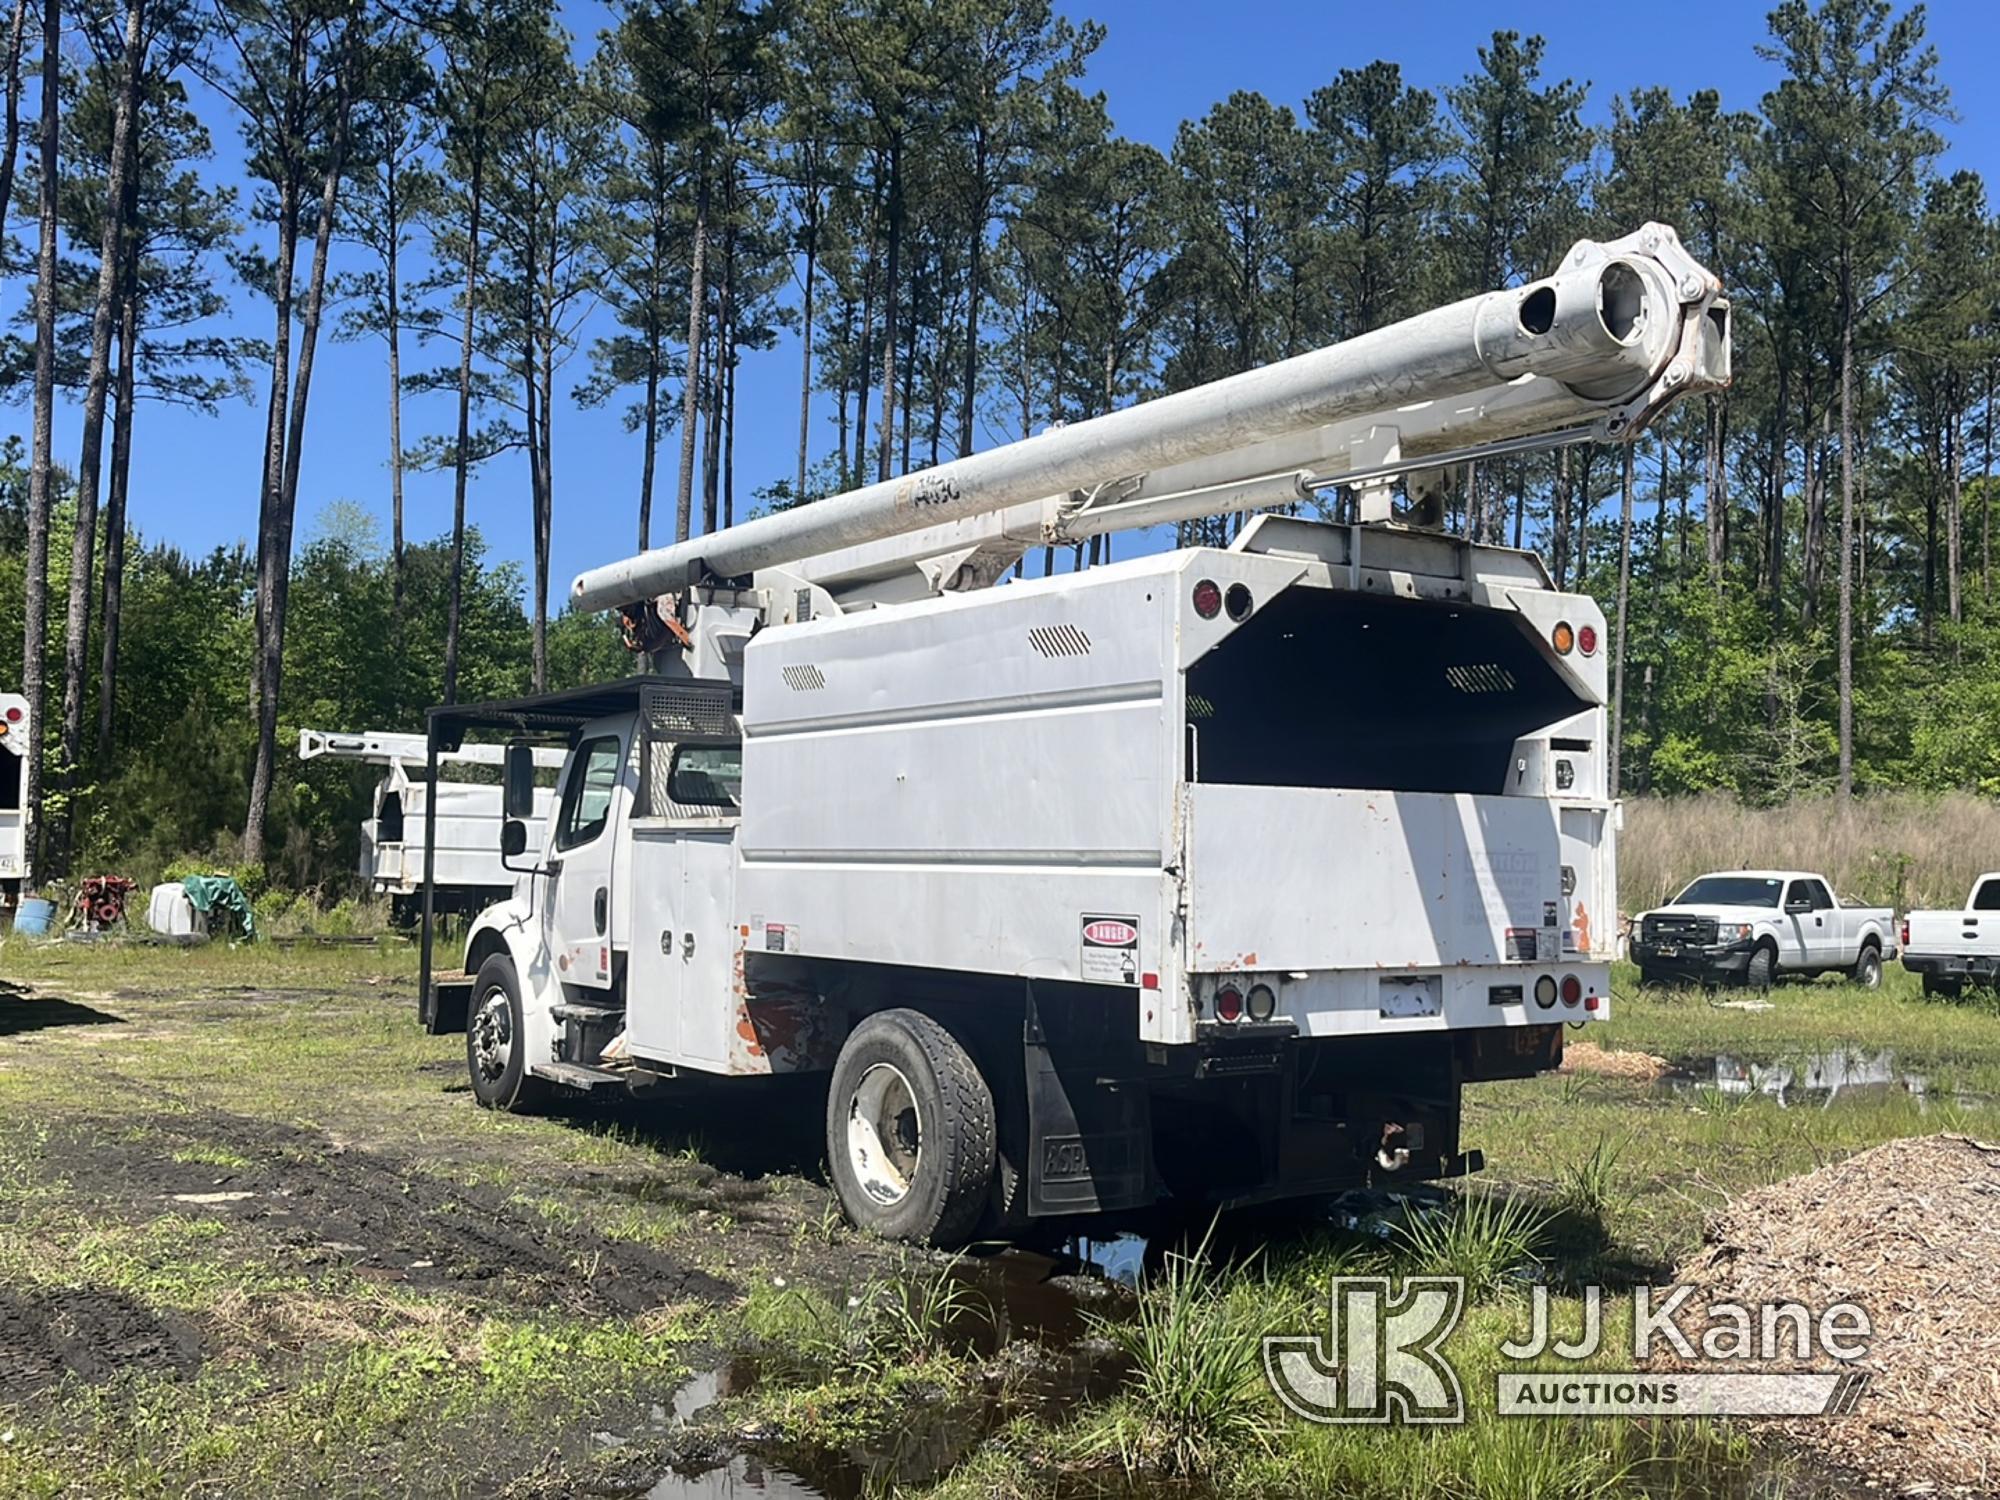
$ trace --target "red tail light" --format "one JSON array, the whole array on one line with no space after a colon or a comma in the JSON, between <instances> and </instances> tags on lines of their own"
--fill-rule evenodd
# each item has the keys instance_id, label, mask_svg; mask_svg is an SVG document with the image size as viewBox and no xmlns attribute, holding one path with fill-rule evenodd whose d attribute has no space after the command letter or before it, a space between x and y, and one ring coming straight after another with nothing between
<instances>
[{"instance_id":1,"label":"red tail light","mask_svg":"<svg viewBox=\"0 0 2000 1500\"><path fill-rule=\"evenodd\" d=\"M1192 593L1192 603L1197 614L1203 619L1214 619L1222 608L1223 596L1220 586L1211 579L1201 579L1195 583Z\"/></svg>"},{"instance_id":2,"label":"red tail light","mask_svg":"<svg viewBox=\"0 0 2000 1500\"><path fill-rule=\"evenodd\" d=\"M1236 988L1231 986L1222 988L1217 992L1215 1000L1215 1011L1218 1019L1227 1022L1234 1022L1240 1019L1243 1013L1243 994Z\"/></svg>"},{"instance_id":3,"label":"red tail light","mask_svg":"<svg viewBox=\"0 0 2000 1500\"><path fill-rule=\"evenodd\" d=\"M1910 924L1906 916L1900 923L1900 946L1907 948L1910 943Z\"/></svg>"},{"instance_id":4,"label":"red tail light","mask_svg":"<svg viewBox=\"0 0 2000 1500\"><path fill-rule=\"evenodd\" d=\"M1560 984L1561 997L1565 1006L1573 1007L1579 1004L1582 998L1582 983L1576 974L1567 974L1562 977Z\"/></svg>"}]
</instances>

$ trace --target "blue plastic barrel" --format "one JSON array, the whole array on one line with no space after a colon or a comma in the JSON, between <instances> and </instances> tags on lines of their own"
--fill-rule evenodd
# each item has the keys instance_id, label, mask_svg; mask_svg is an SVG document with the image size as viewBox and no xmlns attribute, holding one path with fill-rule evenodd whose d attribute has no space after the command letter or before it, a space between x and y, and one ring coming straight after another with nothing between
<instances>
[{"instance_id":1,"label":"blue plastic barrel","mask_svg":"<svg viewBox=\"0 0 2000 1500\"><path fill-rule=\"evenodd\" d=\"M54 901L33 898L20 901L13 925L15 931L24 935L46 935L50 930L55 918L56 908Z\"/></svg>"}]
</instances>

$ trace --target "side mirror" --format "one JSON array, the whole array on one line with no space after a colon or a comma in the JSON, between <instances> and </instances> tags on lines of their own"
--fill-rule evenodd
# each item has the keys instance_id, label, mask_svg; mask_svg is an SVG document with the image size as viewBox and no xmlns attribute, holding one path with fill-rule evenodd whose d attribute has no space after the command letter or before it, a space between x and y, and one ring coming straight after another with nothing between
<instances>
[{"instance_id":1,"label":"side mirror","mask_svg":"<svg viewBox=\"0 0 2000 1500\"><path fill-rule=\"evenodd\" d=\"M517 858L525 852L527 844L527 830L525 822L517 818L509 817L502 825L500 846L503 860Z\"/></svg>"},{"instance_id":2,"label":"side mirror","mask_svg":"<svg viewBox=\"0 0 2000 1500\"><path fill-rule=\"evenodd\" d=\"M503 773L503 813L507 819L528 819L534 814L535 774L536 770L532 746L522 741L513 741L505 747Z\"/></svg>"},{"instance_id":3,"label":"side mirror","mask_svg":"<svg viewBox=\"0 0 2000 1500\"><path fill-rule=\"evenodd\" d=\"M1796 915L1809 914L1815 910L1812 900L1805 898L1796 898L1786 902L1784 909L1787 914Z\"/></svg>"}]
</instances>

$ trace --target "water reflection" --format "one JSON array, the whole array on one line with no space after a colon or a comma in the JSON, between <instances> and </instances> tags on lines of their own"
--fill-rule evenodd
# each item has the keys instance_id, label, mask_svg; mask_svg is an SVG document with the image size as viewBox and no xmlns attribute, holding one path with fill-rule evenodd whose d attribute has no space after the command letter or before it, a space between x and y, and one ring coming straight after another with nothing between
<instances>
[{"instance_id":1,"label":"water reflection","mask_svg":"<svg viewBox=\"0 0 2000 1500\"><path fill-rule=\"evenodd\" d=\"M1925 1101L1932 1090L1927 1075L1899 1067L1894 1052L1835 1051L1763 1064L1730 1054L1719 1054L1680 1074L1670 1075L1661 1082L1670 1092L1685 1093L1708 1087L1732 1096L1762 1095L1784 1107L1808 1104L1826 1106L1845 1096L1860 1099L1877 1099L1901 1092Z\"/></svg>"}]
</instances>

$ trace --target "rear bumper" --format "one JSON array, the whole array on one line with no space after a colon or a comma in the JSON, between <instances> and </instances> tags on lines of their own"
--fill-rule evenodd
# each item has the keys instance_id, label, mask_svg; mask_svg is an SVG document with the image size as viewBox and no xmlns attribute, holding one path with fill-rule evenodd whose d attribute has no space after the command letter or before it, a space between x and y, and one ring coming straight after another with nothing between
<instances>
[{"instance_id":1,"label":"rear bumper","mask_svg":"<svg viewBox=\"0 0 2000 1500\"><path fill-rule=\"evenodd\" d=\"M1901 955L1902 966L1910 973L1944 979L1969 979L1983 983L1991 983L2000 972L2000 957L1984 955L1942 955L1906 952Z\"/></svg>"}]
</instances>

